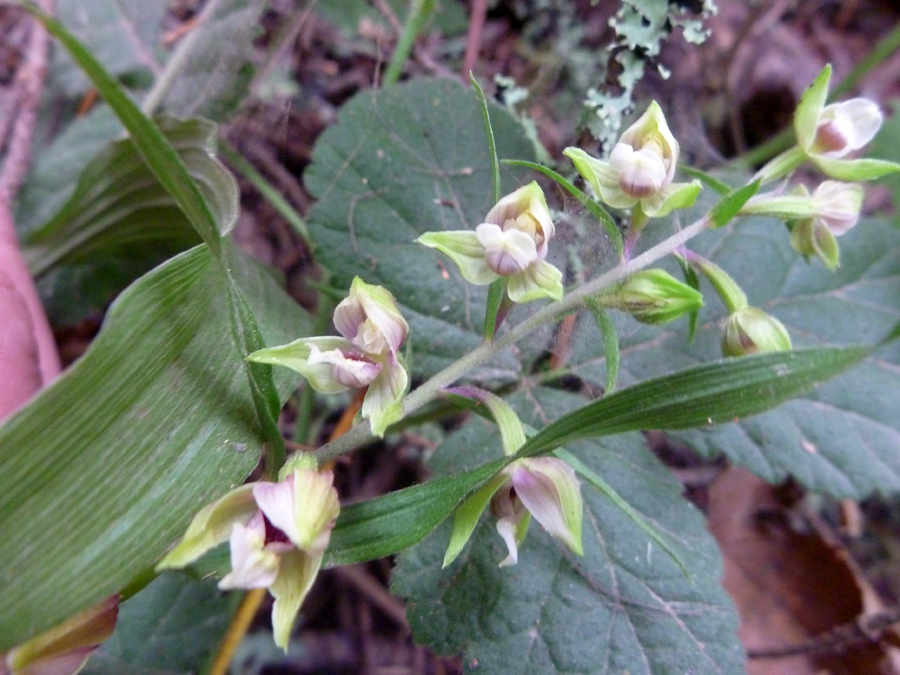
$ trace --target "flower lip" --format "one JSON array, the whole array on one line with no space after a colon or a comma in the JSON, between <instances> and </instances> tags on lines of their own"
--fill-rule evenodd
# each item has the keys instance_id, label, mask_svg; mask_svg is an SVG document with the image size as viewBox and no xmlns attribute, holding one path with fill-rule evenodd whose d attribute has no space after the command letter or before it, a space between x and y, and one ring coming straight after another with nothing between
<instances>
[{"instance_id":1,"label":"flower lip","mask_svg":"<svg viewBox=\"0 0 900 675\"><path fill-rule=\"evenodd\" d=\"M812 146L810 151L831 158L841 158L853 151L861 148L871 141L880 128L883 120L882 114L878 106L873 101L863 98L857 98L825 106L820 113Z\"/></svg>"},{"instance_id":2,"label":"flower lip","mask_svg":"<svg viewBox=\"0 0 900 675\"><path fill-rule=\"evenodd\" d=\"M614 148L610 156L610 165L618 175L618 183L623 192L636 199L641 199L653 195L663 187L668 177L668 170L662 157L659 153L659 147L656 142L637 150L624 143L618 143Z\"/></svg>"},{"instance_id":3,"label":"flower lip","mask_svg":"<svg viewBox=\"0 0 900 675\"><path fill-rule=\"evenodd\" d=\"M365 355L354 350L345 350L335 349L321 352L316 345L311 344L308 362L312 364L327 364L332 366L332 375L335 381L348 388L358 388L369 385L376 378L383 368L383 364L372 360Z\"/></svg>"},{"instance_id":4,"label":"flower lip","mask_svg":"<svg viewBox=\"0 0 900 675\"><path fill-rule=\"evenodd\" d=\"M489 223L483 223L476 227L476 237L485 249L485 260L489 268L494 272L502 276L511 276L522 272L534 263L540 260L538 247L535 238L517 228L504 229L497 225Z\"/></svg>"}]
</instances>

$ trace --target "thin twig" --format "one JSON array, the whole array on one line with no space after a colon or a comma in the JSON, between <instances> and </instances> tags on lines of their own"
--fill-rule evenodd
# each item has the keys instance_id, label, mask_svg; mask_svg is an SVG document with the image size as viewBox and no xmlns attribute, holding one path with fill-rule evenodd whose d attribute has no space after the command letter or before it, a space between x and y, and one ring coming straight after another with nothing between
<instances>
[{"instance_id":1,"label":"thin twig","mask_svg":"<svg viewBox=\"0 0 900 675\"><path fill-rule=\"evenodd\" d=\"M23 61L16 74L14 88L15 96L9 112L15 118L10 129L5 159L0 172L0 203L7 205L11 204L27 172L31 157L31 147L37 115L37 109L43 84L46 76L49 47L49 34L34 20ZM52 11L52 0L46 0L38 5L46 12Z\"/></svg>"},{"instance_id":2,"label":"thin twig","mask_svg":"<svg viewBox=\"0 0 900 675\"><path fill-rule=\"evenodd\" d=\"M480 49L482 34L486 18L488 4L488 0L473 0L470 21L467 36L466 48L461 71L462 76L464 79L468 78L470 72L474 70Z\"/></svg>"}]
</instances>

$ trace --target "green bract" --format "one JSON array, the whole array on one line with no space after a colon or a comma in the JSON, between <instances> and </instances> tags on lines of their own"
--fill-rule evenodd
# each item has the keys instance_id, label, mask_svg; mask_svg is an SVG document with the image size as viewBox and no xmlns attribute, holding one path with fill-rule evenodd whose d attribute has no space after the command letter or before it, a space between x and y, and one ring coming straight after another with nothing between
<instances>
[{"instance_id":1,"label":"green bract","mask_svg":"<svg viewBox=\"0 0 900 675\"><path fill-rule=\"evenodd\" d=\"M474 231L427 232L416 239L419 243L442 252L452 259L466 280L477 285L488 285L502 276L508 279L507 293L513 302L522 303L543 298L559 299L563 296L562 275L558 269L545 261L549 241L554 233L554 227L544 195L538 184L533 181L499 200Z\"/></svg>"}]
</instances>

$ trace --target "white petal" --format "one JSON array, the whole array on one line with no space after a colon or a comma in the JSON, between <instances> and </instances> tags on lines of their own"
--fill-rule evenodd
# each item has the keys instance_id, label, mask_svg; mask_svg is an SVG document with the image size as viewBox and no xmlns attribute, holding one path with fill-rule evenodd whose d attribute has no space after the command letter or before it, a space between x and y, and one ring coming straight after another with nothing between
<instances>
[{"instance_id":1,"label":"white petal","mask_svg":"<svg viewBox=\"0 0 900 675\"><path fill-rule=\"evenodd\" d=\"M233 526L230 542L230 547L232 571L219 582L219 587L223 589L240 589L266 588L276 579L279 567L279 557L278 553L265 547L265 524L262 511L257 513L247 526L238 523Z\"/></svg>"},{"instance_id":2,"label":"white petal","mask_svg":"<svg viewBox=\"0 0 900 675\"><path fill-rule=\"evenodd\" d=\"M516 538L517 528L515 520L503 518L497 521L496 529L506 544L508 551L508 556L498 564L501 567L509 566L517 564L518 554L518 546Z\"/></svg>"},{"instance_id":3,"label":"white petal","mask_svg":"<svg viewBox=\"0 0 900 675\"><path fill-rule=\"evenodd\" d=\"M619 187L629 196L640 199L645 198L656 193L665 185L668 178L668 173L666 165L655 144L636 151L628 145L619 142L614 148L610 158L610 165L617 174Z\"/></svg>"},{"instance_id":4,"label":"white petal","mask_svg":"<svg viewBox=\"0 0 900 675\"><path fill-rule=\"evenodd\" d=\"M253 495L260 509L272 525L283 532L291 541L296 543L300 538L296 516L294 483L295 479L293 473L284 480L276 483L264 481L253 484Z\"/></svg>"},{"instance_id":5,"label":"white petal","mask_svg":"<svg viewBox=\"0 0 900 675\"><path fill-rule=\"evenodd\" d=\"M496 273L502 276L510 276L524 270L532 264L539 261L536 244L533 238L526 233L516 229L503 230L498 226L487 222L476 226L476 237L485 249L485 259L489 268Z\"/></svg>"},{"instance_id":6,"label":"white petal","mask_svg":"<svg viewBox=\"0 0 900 675\"><path fill-rule=\"evenodd\" d=\"M345 387L354 388L360 388L371 383L383 368L383 364L372 361L364 356L351 354L347 355L338 349L322 352L314 345L310 345L310 354L308 360L309 365L326 364L331 365L331 374L334 380Z\"/></svg>"}]
</instances>

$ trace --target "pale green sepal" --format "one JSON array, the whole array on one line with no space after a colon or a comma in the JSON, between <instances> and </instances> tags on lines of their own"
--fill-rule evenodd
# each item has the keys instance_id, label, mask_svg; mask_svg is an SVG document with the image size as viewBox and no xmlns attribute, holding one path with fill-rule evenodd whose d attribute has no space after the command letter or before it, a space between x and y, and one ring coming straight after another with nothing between
<instances>
[{"instance_id":1,"label":"pale green sepal","mask_svg":"<svg viewBox=\"0 0 900 675\"><path fill-rule=\"evenodd\" d=\"M450 231L448 232L428 232L421 235L416 241L425 246L436 249L451 258L464 278L475 285L487 285L500 277L488 267L485 257L485 249L478 240L474 231Z\"/></svg>"},{"instance_id":2,"label":"pale green sepal","mask_svg":"<svg viewBox=\"0 0 900 675\"><path fill-rule=\"evenodd\" d=\"M764 165L754 176L754 180L759 180L761 185L766 184L784 177L791 173L806 161L807 157L805 153L801 148L795 146L777 156Z\"/></svg>"},{"instance_id":3,"label":"pale green sepal","mask_svg":"<svg viewBox=\"0 0 900 675\"><path fill-rule=\"evenodd\" d=\"M812 219L806 219L795 222L791 230L790 241L791 245L795 250L806 258L813 255L820 259L830 272L840 266L840 258L839 247L834 235L827 226Z\"/></svg>"},{"instance_id":4,"label":"pale green sepal","mask_svg":"<svg viewBox=\"0 0 900 675\"><path fill-rule=\"evenodd\" d=\"M708 260L697 257L690 261L708 280L722 300L729 312L734 313L748 307L748 301L746 295L734 279L720 267Z\"/></svg>"},{"instance_id":5,"label":"pale green sepal","mask_svg":"<svg viewBox=\"0 0 900 675\"><path fill-rule=\"evenodd\" d=\"M582 536L583 504L578 481L572 468L561 459L549 457L520 459L512 475L512 481L516 495L530 513L552 537L564 543L570 550L578 555L583 555Z\"/></svg>"},{"instance_id":6,"label":"pale green sepal","mask_svg":"<svg viewBox=\"0 0 900 675\"><path fill-rule=\"evenodd\" d=\"M383 437L387 427L401 419L403 415L403 400L409 381L407 371L400 362L393 364L387 362L377 377L370 384L363 401L361 412L363 418L369 419L373 435Z\"/></svg>"},{"instance_id":7,"label":"pale green sepal","mask_svg":"<svg viewBox=\"0 0 900 675\"><path fill-rule=\"evenodd\" d=\"M504 473L500 473L461 504L454 512L453 527L449 544L443 560L442 567L447 567L457 558L470 538L483 512L496 492L507 482L508 476Z\"/></svg>"},{"instance_id":8,"label":"pale green sepal","mask_svg":"<svg viewBox=\"0 0 900 675\"><path fill-rule=\"evenodd\" d=\"M313 471L317 470L317 461L313 452L299 451L290 455L279 472L278 477L279 482L286 480L289 475L295 471Z\"/></svg>"},{"instance_id":9,"label":"pale green sepal","mask_svg":"<svg viewBox=\"0 0 900 675\"><path fill-rule=\"evenodd\" d=\"M614 208L624 209L634 206L638 200L624 192L619 185L618 176L609 163L598 159L591 156L579 148L569 147L562 153L571 159L577 171L591 186L595 194L601 201Z\"/></svg>"},{"instance_id":10,"label":"pale green sepal","mask_svg":"<svg viewBox=\"0 0 900 675\"><path fill-rule=\"evenodd\" d=\"M503 446L504 454L508 456L514 455L526 442L526 436L520 419L510 406L502 398L488 391L474 388L467 388L475 396L488 407L500 432Z\"/></svg>"},{"instance_id":11,"label":"pale green sepal","mask_svg":"<svg viewBox=\"0 0 900 675\"><path fill-rule=\"evenodd\" d=\"M768 196L764 195L751 198L741 209L738 215L744 216L753 215L770 216L776 218L787 220L806 218L811 218L816 215L816 208L813 200L808 193L804 194Z\"/></svg>"},{"instance_id":12,"label":"pale green sepal","mask_svg":"<svg viewBox=\"0 0 900 675\"><path fill-rule=\"evenodd\" d=\"M546 261L542 261L528 267L521 273L510 277L507 290L510 300L516 303L524 303L544 298L559 300L563 297L564 291L562 283L562 272Z\"/></svg>"},{"instance_id":13,"label":"pale green sepal","mask_svg":"<svg viewBox=\"0 0 900 675\"><path fill-rule=\"evenodd\" d=\"M310 555L297 549L293 549L281 555L279 574L269 589L275 600L272 610L272 623L275 644L287 652L291 631L302 604L314 582L322 563L323 553Z\"/></svg>"},{"instance_id":14,"label":"pale green sepal","mask_svg":"<svg viewBox=\"0 0 900 675\"><path fill-rule=\"evenodd\" d=\"M694 204L702 188L701 182L695 179L689 183L673 183L661 189L653 195L644 199L640 203L644 214L649 218L656 218L665 216L675 209L688 208Z\"/></svg>"},{"instance_id":15,"label":"pale green sepal","mask_svg":"<svg viewBox=\"0 0 900 675\"><path fill-rule=\"evenodd\" d=\"M336 349L352 351L356 349L352 343L342 337L324 337L303 338L284 345L262 349L248 355L245 360L287 367L301 374L309 383L312 388L320 393L331 394L345 391L349 388L341 384L334 378L332 365L325 363L309 364L310 345L314 345L322 352Z\"/></svg>"},{"instance_id":16,"label":"pale green sepal","mask_svg":"<svg viewBox=\"0 0 900 675\"><path fill-rule=\"evenodd\" d=\"M253 483L234 489L218 500L204 507L195 516L182 539L175 548L166 555L156 566L157 571L172 568L182 568L194 562L209 550L228 540L231 534L232 526L236 523L247 524L258 510L253 494Z\"/></svg>"},{"instance_id":17,"label":"pale green sepal","mask_svg":"<svg viewBox=\"0 0 900 675\"><path fill-rule=\"evenodd\" d=\"M309 554L318 554L323 553L328 544L334 524L340 512L339 496L333 485L334 477L331 471L320 472L314 469L296 471L291 474L294 478L294 518L296 538L294 542L298 548Z\"/></svg>"},{"instance_id":18,"label":"pale green sepal","mask_svg":"<svg viewBox=\"0 0 900 675\"><path fill-rule=\"evenodd\" d=\"M900 171L900 164L883 160L873 159L864 159L850 160L829 158L818 155L810 155L810 161L825 174L836 179L846 181L865 181L877 179L886 175Z\"/></svg>"},{"instance_id":19,"label":"pale green sepal","mask_svg":"<svg viewBox=\"0 0 900 675\"><path fill-rule=\"evenodd\" d=\"M829 83L832 71L829 63L823 69L812 84L803 94L794 114L794 130L798 140L798 146L804 150L809 149L816 137L818 123L827 98Z\"/></svg>"}]
</instances>

